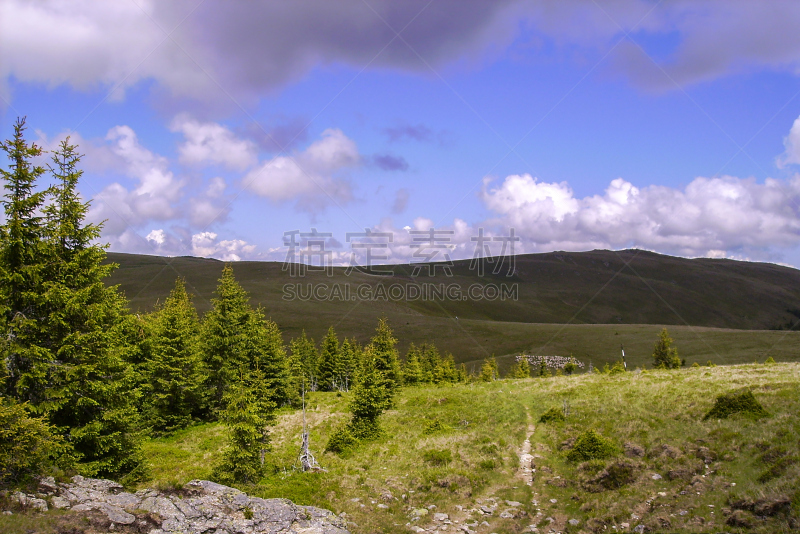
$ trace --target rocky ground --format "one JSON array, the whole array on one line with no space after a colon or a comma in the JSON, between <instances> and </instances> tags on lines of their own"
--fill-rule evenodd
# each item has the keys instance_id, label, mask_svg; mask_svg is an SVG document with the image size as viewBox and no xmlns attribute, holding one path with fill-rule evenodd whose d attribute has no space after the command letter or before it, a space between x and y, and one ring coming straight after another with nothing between
<instances>
[{"instance_id":1,"label":"rocky ground","mask_svg":"<svg viewBox=\"0 0 800 534\"><path fill-rule=\"evenodd\" d=\"M328 510L307 506L298 506L285 499L264 499L251 497L239 490L204 480L193 480L177 491L168 493L151 490L141 490L134 493L126 492L120 484L109 480L87 478L75 476L71 483L61 484L50 478L42 479L36 494L16 492L8 495L9 501L17 504L24 510L45 512L49 509L59 509L84 516L93 532L114 532L144 534L166 534L170 533L193 534L259 534L263 533L348 534L345 521Z\"/></svg>"}]
</instances>

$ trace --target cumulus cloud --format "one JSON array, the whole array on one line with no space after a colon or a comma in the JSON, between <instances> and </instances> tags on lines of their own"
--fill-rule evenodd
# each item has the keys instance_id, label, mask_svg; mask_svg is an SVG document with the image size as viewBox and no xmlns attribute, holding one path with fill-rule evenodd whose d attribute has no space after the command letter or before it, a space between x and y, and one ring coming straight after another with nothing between
<instances>
[{"instance_id":1,"label":"cumulus cloud","mask_svg":"<svg viewBox=\"0 0 800 534\"><path fill-rule=\"evenodd\" d=\"M480 197L497 216L492 223L515 228L525 241L540 250L642 247L689 256L718 255L719 251L758 250L768 247L789 247L800 243L800 175L786 181L767 179L764 183L728 176L709 178L699 176L682 190L653 185L641 189L620 178L613 180L602 195L576 198L568 184L541 182L528 175L508 177L497 187L484 186Z\"/></svg>"},{"instance_id":2,"label":"cumulus cloud","mask_svg":"<svg viewBox=\"0 0 800 534\"><path fill-rule=\"evenodd\" d=\"M255 143L247 139L238 138L226 127L220 124L212 122L201 123L182 114L172 122L172 130L182 132L186 140L178 147L179 159L181 163L192 165L204 165L208 164L221 165L231 169L244 170L254 165L257 161L257 149Z\"/></svg>"},{"instance_id":3,"label":"cumulus cloud","mask_svg":"<svg viewBox=\"0 0 800 534\"><path fill-rule=\"evenodd\" d=\"M213 232L202 232L191 236L191 247L192 255L206 257L215 257L227 261L240 261L254 254L256 247L242 240L235 239L231 240L219 240L217 234Z\"/></svg>"},{"instance_id":4,"label":"cumulus cloud","mask_svg":"<svg viewBox=\"0 0 800 534\"><path fill-rule=\"evenodd\" d=\"M315 211L323 208L332 202L348 202L352 196L350 184L340 175L343 171L358 166L362 160L355 143L338 129L327 129L322 134L321 138L302 151L291 156L278 156L266 161L248 173L242 181L243 187L258 195L277 202L297 199L297 208L309 211Z\"/></svg>"},{"instance_id":5,"label":"cumulus cloud","mask_svg":"<svg viewBox=\"0 0 800 534\"><path fill-rule=\"evenodd\" d=\"M106 139L109 143L109 150L124 163L123 171L127 176L136 180L137 184L134 188L130 189L117 182L110 184L94 197L87 219L97 222L105 220L105 232L119 236L129 225L135 227L151 220L169 220L179 215L176 204L181 198L184 182L176 178L169 169L167 160L145 148L139 142L136 134L129 126L116 126L108 132Z\"/></svg>"}]
</instances>

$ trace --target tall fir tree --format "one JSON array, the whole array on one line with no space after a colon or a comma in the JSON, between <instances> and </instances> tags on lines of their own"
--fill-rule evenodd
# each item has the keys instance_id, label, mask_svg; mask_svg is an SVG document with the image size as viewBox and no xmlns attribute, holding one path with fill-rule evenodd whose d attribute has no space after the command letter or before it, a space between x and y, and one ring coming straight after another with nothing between
<instances>
[{"instance_id":1,"label":"tall fir tree","mask_svg":"<svg viewBox=\"0 0 800 534\"><path fill-rule=\"evenodd\" d=\"M144 466L140 445L138 399L135 374L123 358L120 333L127 313L127 302L115 286L108 286L105 281L117 266L108 262L104 247L92 243L100 237L101 225L84 223L90 204L82 200L76 187L83 172L77 168L82 157L66 138L53 154L51 170L56 182L49 190L54 201L45 208L48 264L43 296L47 307L47 339L53 355L53 369L50 393L46 408L51 422L66 433L66 441L74 450L80 471L91 476L138 477L143 474Z\"/></svg>"},{"instance_id":2,"label":"tall fir tree","mask_svg":"<svg viewBox=\"0 0 800 534\"><path fill-rule=\"evenodd\" d=\"M510 377L516 379L529 378L531 373L530 366L527 357L521 356L519 360L516 364L512 369L510 373Z\"/></svg>"},{"instance_id":3,"label":"tall fir tree","mask_svg":"<svg viewBox=\"0 0 800 534\"><path fill-rule=\"evenodd\" d=\"M441 357L435 345L425 342L420 347L420 363L422 370L423 381L427 383L433 383L434 381L436 368L438 367Z\"/></svg>"},{"instance_id":4,"label":"tall fir tree","mask_svg":"<svg viewBox=\"0 0 800 534\"><path fill-rule=\"evenodd\" d=\"M393 394L400 386L401 377L399 361L396 346L398 341L394 336L386 318L380 318L375 334L372 338L369 346L375 366L376 370L382 374L385 385L385 389Z\"/></svg>"},{"instance_id":5,"label":"tall fir tree","mask_svg":"<svg viewBox=\"0 0 800 534\"><path fill-rule=\"evenodd\" d=\"M0 169L5 191L2 203L6 219L0 228L0 308L4 330L0 340L4 365L6 369L5 392L21 401L28 401L33 412L44 413L49 409L50 401L48 388L52 381L52 348L47 339L47 312L43 286L47 276L46 226L40 212L46 199L45 192L37 189L37 180L47 171L44 167L33 164L33 159L42 155L42 149L34 144L28 144L24 136L25 118L16 120L12 139L0 143L10 162L7 169Z\"/></svg>"},{"instance_id":6,"label":"tall fir tree","mask_svg":"<svg viewBox=\"0 0 800 534\"><path fill-rule=\"evenodd\" d=\"M199 338L200 326L197 314L183 279L178 278L174 287L164 304L154 316L151 343L151 353L144 365L147 379L146 388L146 423L156 431L171 432L185 427L202 415L204 406L203 397L203 383L205 375L199 350Z\"/></svg>"},{"instance_id":7,"label":"tall fir tree","mask_svg":"<svg viewBox=\"0 0 800 534\"><path fill-rule=\"evenodd\" d=\"M324 391L332 391L336 389L341 389L338 382L337 370L340 366L339 360L340 354L340 348L338 338L333 327L330 327L326 335L322 340L319 352L319 388Z\"/></svg>"},{"instance_id":8,"label":"tall fir tree","mask_svg":"<svg viewBox=\"0 0 800 534\"><path fill-rule=\"evenodd\" d=\"M248 365L246 354L247 335L252 313L247 293L234 278L233 267L229 264L224 267L215 292L216 297L212 299L212 308L204 315L201 325L201 347L207 374L207 385L209 393L209 406L216 411L224 406L223 398L229 385L235 381L240 368Z\"/></svg>"}]
</instances>

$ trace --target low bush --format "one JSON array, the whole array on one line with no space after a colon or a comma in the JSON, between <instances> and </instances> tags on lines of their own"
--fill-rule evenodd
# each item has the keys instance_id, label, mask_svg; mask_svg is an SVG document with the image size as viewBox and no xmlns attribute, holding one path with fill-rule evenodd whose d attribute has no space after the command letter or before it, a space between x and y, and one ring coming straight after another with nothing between
<instances>
[{"instance_id":1,"label":"low bush","mask_svg":"<svg viewBox=\"0 0 800 534\"><path fill-rule=\"evenodd\" d=\"M592 430L588 430L579 435L572 448L567 454L567 460L574 462L580 462L590 460L607 458L615 455L619 453L619 449L613 441L598 434Z\"/></svg>"},{"instance_id":2,"label":"low bush","mask_svg":"<svg viewBox=\"0 0 800 534\"><path fill-rule=\"evenodd\" d=\"M559 409L555 407L552 407L541 415L539 419L539 423L554 423L566 421L563 412Z\"/></svg>"},{"instance_id":3,"label":"low bush","mask_svg":"<svg viewBox=\"0 0 800 534\"><path fill-rule=\"evenodd\" d=\"M425 435L430 435L439 432L447 431L451 428L437 419L435 420L428 421L424 424L422 433Z\"/></svg>"},{"instance_id":4,"label":"low bush","mask_svg":"<svg viewBox=\"0 0 800 534\"><path fill-rule=\"evenodd\" d=\"M766 411L755 398L750 390L744 391L732 392L718 396L712 409L704 416L703 420L713 419L722 419L737 413L743 413L758 417L762 417L768 415Z\"/></svg>"},{"instance_id":5,"label":"low bush","mask_svg":"<svg viewBox=\"0 0 800 534\"><path fill-rule=\"evenodd\" d=\"M343 453L353 448L358 444L358 440L355 438L350 430L349 425L345 424L340 426L333 431L326 445L325 450L326 452Z\"/></svg>"}]
</instances>

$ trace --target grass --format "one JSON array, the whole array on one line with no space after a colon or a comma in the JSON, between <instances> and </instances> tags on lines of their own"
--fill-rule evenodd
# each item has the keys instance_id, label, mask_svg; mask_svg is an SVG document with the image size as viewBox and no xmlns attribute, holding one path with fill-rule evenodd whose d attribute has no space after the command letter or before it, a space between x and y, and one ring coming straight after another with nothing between
<instances>
[{"instance_id":1,"label":"grass","mask_svg":"<svg viewBox=\"0 0 800 534\"><path fill-rule=\"evenodd\" d=\"M790 517L800 514L800 470L796 461L800 454L800 364L745 365L612 375L583 374L567 377L501 381L442 387L405 388L399 395L396 408L381 417L386 436L342 456L321 452L335 425L345 419L348 394L311 393L307 417L313 450L326 472L302 473L292 469L300 441L302 418L297 412L282 412L273 433L272 473L257 485L242 489L263 497L286 497L300 504L322 506L347 515L354 533L409 532L406 523L427 525L430 514L412 523L411 511L432 505L462 522L478 516L457 510L456 505L470 509L486 498L522 502L526 517L513 519L485 516L493 532L519 532L530 524L545 525L546 516L555 519L553 527L563 532L576 532L581 528L599 531L641 522L656 530L758 532L788 532ZM224 435L219 425L201 425L148 443L145 450L154 468L154 478L147 485L168 486L207 476L211 465L218 458ZM718 395L748 387L770 415L761 419L735 414L728 418L703 420ZM566 399L570 413L564 422L538 424L531 439L537 470L533 486L528 487L518 477L518 454L529 424ZM611 441L619 451L609 459L575 463L566 459L576 437L590 428ZM752 510L783 496L794 502L793 509L760 520ZM744 530L725 525L729 511L752 525ZM582 525L575 529L566 522L573 517ZM627 456L622 451L640 451Z\"/></svg>"}]
</instances>

